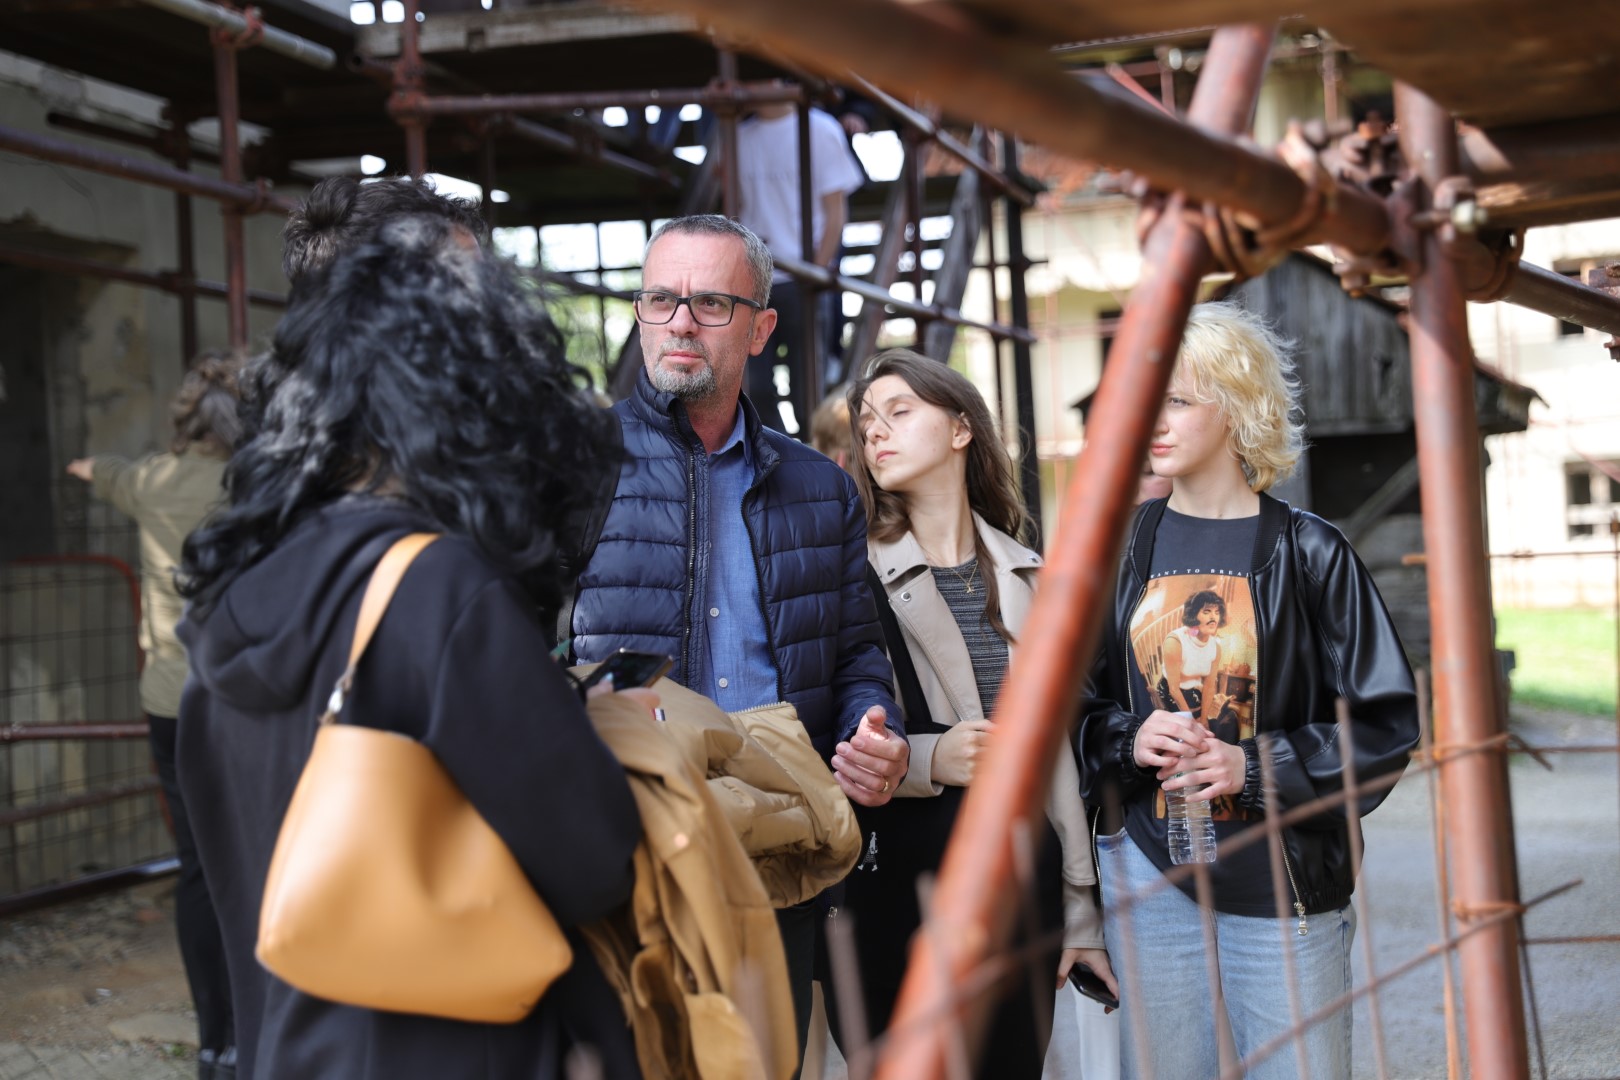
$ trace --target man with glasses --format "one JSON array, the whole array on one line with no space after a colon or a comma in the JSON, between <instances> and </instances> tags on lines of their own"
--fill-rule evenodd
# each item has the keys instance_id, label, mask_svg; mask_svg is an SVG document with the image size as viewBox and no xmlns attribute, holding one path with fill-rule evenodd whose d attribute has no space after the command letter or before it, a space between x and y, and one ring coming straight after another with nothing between
<instances>
[{"instance_id":1,"label":"man with glasses","mask_svg":"<svg viewBox=\"0 0 1620 1080\"><path fill-rule=\"evenodd\" d=\"M671 220L653 234L644 256L643 285L634 302L646 367L630 397L616 406L628 456L599 538L581 575L571 623L574 654L580 662L604 661L618 647L665 653L676 660L669 676L732 711L789 701L850 800L869 806L886 804L905 773L909 756L874 604L866 583L865 517L853 482L836 464L797 441L765 426L741 389L749 358L760 354L777 320L769 305L772 257L752 231L722 216L702 215ZM789 963L802 1048L808 1022L817 918L812 903L777 912Z\"/></svg>"}]
</instances>

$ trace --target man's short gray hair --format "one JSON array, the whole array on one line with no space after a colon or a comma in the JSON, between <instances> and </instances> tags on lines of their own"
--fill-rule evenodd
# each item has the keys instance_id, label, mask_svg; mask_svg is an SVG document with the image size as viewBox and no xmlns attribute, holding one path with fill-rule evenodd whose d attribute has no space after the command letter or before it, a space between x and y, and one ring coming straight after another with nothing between
<instances>
[{"instance_id":1,"label":"man's short gray hair","mask_svg":"<svg viewBox=\"0 0 1620 1080\"><path fill-rule=\"evenodd\" d=\"M774 269L774 263L769 250L761 239L749 229L736 221L718 214L704 214L673 218L658 227L651 236L644 253L644 264L654 245L667 234L701 235L731 237L743 242L753 282L753 299L768 307Z\"/></svg>"}]
</instances>

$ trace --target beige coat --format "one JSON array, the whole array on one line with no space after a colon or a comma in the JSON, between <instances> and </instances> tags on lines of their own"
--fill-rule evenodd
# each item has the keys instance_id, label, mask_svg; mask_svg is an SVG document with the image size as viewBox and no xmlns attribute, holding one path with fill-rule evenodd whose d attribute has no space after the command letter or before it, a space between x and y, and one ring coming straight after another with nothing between
<instances>
[{"instance_id":1,"label":"beige coat","mask_svg":"<svg viewBox=\"0 0 1620 1080\"><path fill-rule=\"evenodd\" d=\"M617 916L579 928L630 1018L641 1068L647 1080L786 1080L797 1060L796 1031L784 955L771 901L705 781L704 767L638 705L610 694L590 701L587 707L599 735L623 765L643 823L644 837L634 853L635 882L630 905Z\"/></svg>"},{"instance_id":2,"label":"beige coat","mask_svg":"<svg viewBox=\"0 0 1620 1080\"><path fill-rule=\"evenodd\" d=\"M939 594L921 547L910 533L891 543L869 541L869 559L883 585L907 643L933 720L943 726L985 718L967 648L945 599ZM1065 741L1053 764L1053 778L1046 811L1061 843L1064 884L1065 948L1103 948L1101 921L1091 890L1096 881L1085 805L1080 797L1077 767ZM1041 563L1040 556L989 525L975 513L974 522L988 552L999 591L1002 620L1015 637L1020 632L1034 596L1034 582ZM941 735L910 735L910 769L896 792L897 797L932 797L944 790L932 777L933 757Z\"/></svg>"},{"instance_id":3,"label":"beige coat","mask_svg":"<svg viewBox=\"0 0 1620 1080\"><path fill-rule=\"evenodd\" d=\"M186 654L174 631L185 606L173 582L184 540L225 497L223 486L225 460L194 449L183 454L159 453L131 462L115 455L96 455L92 470L92 493L136 520L139 527L141 560L142 604L139 643L145 657L140 684L141 708L151 715L176 718L187 669Z\"/></svg>"}]
</instances>

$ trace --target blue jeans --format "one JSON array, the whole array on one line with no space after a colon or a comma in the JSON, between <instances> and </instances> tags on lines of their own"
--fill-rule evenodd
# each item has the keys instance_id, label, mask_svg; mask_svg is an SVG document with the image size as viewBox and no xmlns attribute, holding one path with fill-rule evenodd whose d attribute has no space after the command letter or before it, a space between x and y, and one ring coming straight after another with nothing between
<instances>
[{"instance_id":1,"label":"blue jeans","mask_svg":"<svg viewBox=\"0 0 1620 1080\"><path fill-rule=\"evenodd\" d=\"M1348 992L1351 986L1350 948L1356 926L1352 907L1308 916L1308 934L1297 935L1297 920L1234 915L1206 910L1175 887L1160 887L1149 897L1142 894L1164 881L1158 869L1123 832L1097 838L1106 945L1121 986L1121 1056L1124 1079L1185 1080L1214 1077L1221 1072L1221 1045L1226 1044L1230 1060L1244 1059L1294 1026L1284 959L1284 945L1291 951L1302 1019ZM1244 1075L1255 1080L1348 1080L1351 1068L1351 1010L1348 1004L1249 1066ZM1216 945L1213 971L1206 955L1206 934ZM1122 906L1127 895L1138 898L1127 912ZM1212 978L1218 978L1219 994L1212 993Z\"/></svg>"}]
</instances>

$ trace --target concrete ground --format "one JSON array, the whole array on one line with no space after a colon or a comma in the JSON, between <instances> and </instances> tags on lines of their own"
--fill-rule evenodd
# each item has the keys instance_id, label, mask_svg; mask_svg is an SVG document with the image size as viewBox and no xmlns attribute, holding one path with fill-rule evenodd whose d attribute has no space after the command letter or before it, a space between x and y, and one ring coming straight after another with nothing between
<instances>
[{"instance_id":1,"label":"concrete ground","mask_svg":"<svg viewBox=\"0 0 1620 1080\"><path fill-rule=\"evenodd\" d=\"M1620 757L1615 753L1549 755L1552 772L1525 755L1514 755L1510 768L1522 897L1529 900L1575 879L1583 884L1532 909L1524 919L1528 939L1620 934ZM1439 939L1433 834L1426 776L1407 777L1364 825L1367 855L1359 891L1369 909L1355 948L1355 981L1364 984L1368 970L1363 938L1372 940L1374 971L1391 971ZM1560 1080L1620 1077L1620 943L1529 946L1529 968L1548 1077ZM1393 982L1377 997L1387 1075L1398 1080L1448 1076L1443 971L1436 959ZM1607 719L1515 709L1513 731L1535 747L1615 745L1615 722ZM1362 1000L1355 1017L1356 1078L1378 1076L1370 1001ZM1531 1076L1541 1075L1532 1031ZM1465 1048L1466 1037L1459 1019L1458 1040ZM1456 965L1459 1003L1463 988ZM1457 1075L1468 1075L1465 1061Z\"/></svg>"},{"instance_id":2,"label":"concrete ground","mask_svg":"<svg viewBox=\"0 0 1620 1080\"><path fill-rule=\"evenodd\" d=\"M0 1080L175 1080L195 1076L196 1026L174 936L172 879L0 921Z\"/></svg>"},{"instance_id":3,"label":"concrete ground","mask_svg":"<svg viewBox=\"0 0 1620 1080\"><path fill-rule=\"evenodd\" d=\"M0 922L0 1080L174 1080L195 1075L195 1029L174 938L171 883L155 884ZM1523 893L1528 899L1577 878L1584 883L1532 910L1525 919L1531 939L1620 933L1620 765L1616 754L1553 754L1551 773L1524 755L1514 757L1511 772ZM1371 970L1385 973L1421 954L1438 939L1434 847L1426 777L1409 776L1364 824L1368 856L1358 892L1366 905L1354 957L1357 985L1365 985L1369 968L1365 947L1372 948ZM1620 1076L1620 944L1531 945L1530 965L1548 1080L1595 1080ZM1442 962L1431 959L1378 992L1379 1025L1372 1024L1372 1001L1361 1000L1355 1018L1355 1079L1442 1080L1448 1076ZM1536 746L1615 745L1614 722L1555 713L1516 713L1514 731ZM1067 995L1058 1008L1048 1073L1052 1080L1079 1080L1077 1028ZM823 1076L829 1080L845 1075L835 1047ZM1541 1076L1533 1042L1531 1076ZM1386 1070L1376 1067L1380 1045Z\"/></svg>"}]
</instances>

